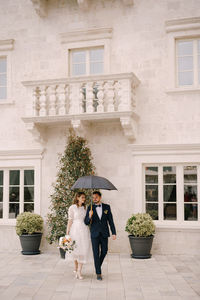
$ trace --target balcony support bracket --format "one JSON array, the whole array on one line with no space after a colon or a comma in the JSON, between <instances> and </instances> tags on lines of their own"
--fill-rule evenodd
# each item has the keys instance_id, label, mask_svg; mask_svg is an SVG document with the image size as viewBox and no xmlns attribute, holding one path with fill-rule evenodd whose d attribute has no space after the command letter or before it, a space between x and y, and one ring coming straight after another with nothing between
<instances>
[{"instance_id":1,"label":"balcony support bracket","mask_svg":"<svg viewBox=\"0 0 200 300\"><path fill-rule=\"evenodd\" d=\"M25 123L26 128L33 136L35 141L39 143L44 146L46 142L45 137L44 139L45 134L43 133L43 129L41 128L33 122L29 122L31 123Z\"/></svg>"},{"instance_id":2,"label":"balcony support bracket","mask_svg":"<svg viewBox=\"0 0 200 300\"><path fill-rule=\"evenodd\" d=\"M131 143L132 142L136 139L137 135L137 124L136 120L131 117L132 116L128 116L126 117L122 117L120 118L120 122L124 132L124 134L128 139Z\"/></svg>"}]
</instances>

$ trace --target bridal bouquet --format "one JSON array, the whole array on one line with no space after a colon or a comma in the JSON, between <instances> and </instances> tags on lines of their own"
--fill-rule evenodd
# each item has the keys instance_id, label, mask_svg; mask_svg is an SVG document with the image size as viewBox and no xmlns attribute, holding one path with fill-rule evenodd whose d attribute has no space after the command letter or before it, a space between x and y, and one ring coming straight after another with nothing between
<instances>
[{"instance_id":1,"label":"bridal bouquet","mask_svg":"<svg viewBox=\"0 0 200 300\"><path fill-rule=\"evenodd\" d=\"M74 250L76 246L76 242L74 240L73 241L69 235L64 235L66 236L60 237L59 242L59 247L57 248L62 248L63 250L69 252L70 254L73 250L74 252Z\"/></svg>"}]
</instances>

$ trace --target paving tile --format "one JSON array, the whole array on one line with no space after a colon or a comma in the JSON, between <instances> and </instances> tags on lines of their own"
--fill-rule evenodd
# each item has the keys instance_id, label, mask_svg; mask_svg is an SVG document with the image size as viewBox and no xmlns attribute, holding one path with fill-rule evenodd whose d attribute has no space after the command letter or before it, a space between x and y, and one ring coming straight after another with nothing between
<instances>
[{"instance_id":1,"label":"paving tile","mask_svg":"<svg viewBox=\"0 0 200 300\"><path fill-rule=\"evenodd\" d=\"M59 258L58 253L43 253L38 256L24 256L19 253L4 253L0 252L0 299L3 300L102 300L200 300L200 255L195 256L173 255L154 255L150 260L139 260L130 258L130 254L108 254L103 265L103 281L97 281L94 269L93 263L84 266L83 271L84 280L78 280L74 278L73 267L73 263L67 263Z\"/></svg>"}]
</instances>

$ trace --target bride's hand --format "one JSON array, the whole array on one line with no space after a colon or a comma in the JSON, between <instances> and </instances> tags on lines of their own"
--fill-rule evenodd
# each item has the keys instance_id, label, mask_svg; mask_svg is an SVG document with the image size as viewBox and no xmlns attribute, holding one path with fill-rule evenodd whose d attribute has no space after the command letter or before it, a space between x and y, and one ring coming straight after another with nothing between
<instances>
[{"instance_id":1,"label":"bride's hand","mask_svg":"<svg viewBox=\"0 0 200 300\"><path fill-rule=\"evenodd\" d=\"M91 209L89 212L89 218L91 218L93 214L93 211Z\"/></svg>"}]
</instances>

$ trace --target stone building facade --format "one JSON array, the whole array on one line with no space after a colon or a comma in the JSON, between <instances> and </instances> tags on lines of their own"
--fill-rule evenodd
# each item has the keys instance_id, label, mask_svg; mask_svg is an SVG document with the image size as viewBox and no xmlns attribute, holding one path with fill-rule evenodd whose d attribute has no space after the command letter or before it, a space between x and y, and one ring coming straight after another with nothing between
<instances>
[{"instance_id":1,"label":"stone building facade","mask_svg":"<svg viewBox=\"0 0 200 300\"><path fill-rule=\"evenodd\" d=\"M0 0L0 175L0 250L19 250L20 246L15 231L15 219L18 212L33 211L42 215L46 219L51 193L57 170L58 153L62 153L65 146L68 129L72 126L78 133L87 137L99 175L109 178L119 191L103 191L104 202L111 204L118 234L117 241L110 241L109 250L115 252L130 252L127 234L124 230L127 218L133 213L149 211L155 219L156 233L153 248L154 253L177 254L198 253L200 245L200 119L200 8L198 0L69 0ZM55 251L55 247L49 246L43 238L42 247L44 251Z\"/></svg>"}]
</instances>

